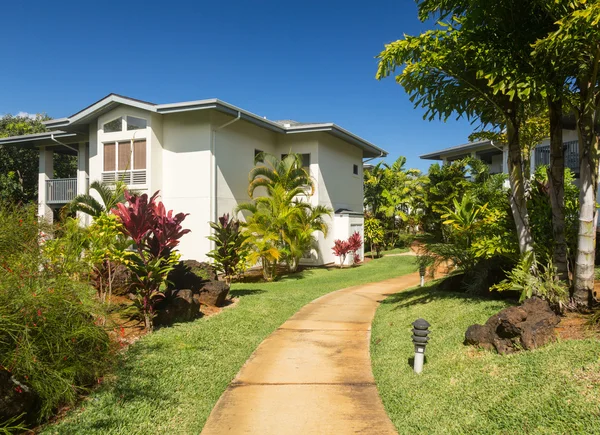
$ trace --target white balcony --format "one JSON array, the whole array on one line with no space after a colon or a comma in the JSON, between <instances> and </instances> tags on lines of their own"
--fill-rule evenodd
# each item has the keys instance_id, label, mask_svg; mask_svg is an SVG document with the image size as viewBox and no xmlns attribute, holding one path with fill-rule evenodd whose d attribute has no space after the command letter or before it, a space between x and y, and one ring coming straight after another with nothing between
<instances>
[{"instance_id":1,"label":"white balcony","mask_svg":"<svg viewBox=\"0 0 600 435\"><path fill-rule=\"evenodd\" d=\"M77 194L77 178L69 178L65 179L52 179L46 180L45 189L46 187L46 204L66 204L73 200Z\"/></svg>"}]
</instances>

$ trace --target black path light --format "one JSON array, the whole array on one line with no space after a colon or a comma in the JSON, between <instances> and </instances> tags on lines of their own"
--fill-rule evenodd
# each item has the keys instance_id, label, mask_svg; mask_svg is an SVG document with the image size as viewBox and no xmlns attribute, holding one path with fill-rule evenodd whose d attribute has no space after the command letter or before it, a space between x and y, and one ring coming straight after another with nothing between
<instances>
[{"instance_id":1,"label":"black path light","mask_svg":"<svg viewBox=\"0 0 600 435\"><path fill-rule=\"evenodd\" d=\"M413 327L412 332L413 333L412 338L415 347L414 368L414 373L421 373L423 368L425 349L429 339L428 335L430 334L429 327L431 326L425 319L420 318L412 323Z\"/></svg>"}]
</instances>

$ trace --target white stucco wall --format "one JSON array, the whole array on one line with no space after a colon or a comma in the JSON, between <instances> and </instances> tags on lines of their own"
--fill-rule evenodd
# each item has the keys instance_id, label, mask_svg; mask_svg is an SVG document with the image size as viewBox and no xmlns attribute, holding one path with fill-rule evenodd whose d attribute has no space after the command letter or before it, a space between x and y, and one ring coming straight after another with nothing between
<instances>
[{"instance_id":1,"label":"white stucco wall","mask_svg":"<svg viewBox=\"0 0 600 435\"><path fill-rule=\"evenodd\" d=\"M318 152L318 203L329 207L334 211L341 209L346 209L359 213L363 211L363 183L362 150L330 135L321 133L319 137ZM335 262L337 258L332 251L335 239L348 238L350 224L336 217L330 220L330 231L327 237L319 236L319 241L323 262L328 263ZM358 165L358 175L353 174L353 164Z\"/></svg>"},{"instance_id":2,"label":"white stucco wall","mask_svg":"<svg viewBox=\"0 0 600 435\"><path fill-rule=\"evenodd\" d=\"M254 151L258 150L269 153L277 154L277 133L258 127L244 120L239 120L221 129L219 127L234 119L230 116L212 112L211 117L215 140L215 154L217 166L217 217L227 213L232 215L239 204L250 201L248 193L249 173L254 166Z\"/></svg>"},{"instance_id":3,"label":"white stucco wall","mask_svg":"<svg viewBox=\"0 0 600 435\"><path fill-rule=\"evenodd\" d=\"M103 143L134 138L147 140L147 184L137 189L149 194L161 190L161 198L167 208L179 212L189 213L183 226L193 231L182 238L179 249L184 259L207 260L206 254L211 248L209 222L225 213L232 213L239 204L250 199L247 193L249 171L254 167L254 151L259 150L279 156L289 153L311 153L310 173L315 182L315 193L310 200L314 205L320 204L335 210L345 208L358 212L362 212L362 151L326 133L310 133L283 135L241 120L225 127L219 128L235 118L215 111L194 111L161 115L126 106L121 106L101 116L90 125L89 148L89 163L90 181L100 180L103 169ZM333 217L329 220L330 230L327 239L319 234L319 249L312 252L316 264L335 262L331 249L335 238L347 238L350 234L350 221L346 218L341 228L343 235L337 235ZM149 126L143 130L104 133L103 124L117 117L128 115L146 119ZM211 149L214 140L217 185L213 184ZM215 210L212 210L211 197L216 190ZM353 164L358 166L358 175L353 174Z\"/></svg>"},{"instance_id":4,"label":"white stucco wall","mask_svg":"<svg viewBox=\"0 0 600 435\"><path fill-rule=\"evenodd\" d=\"M184 228L188 228L192 231L182 238L179 249L184 259L206 260L206 254L210 249L210 241L206 238L209 234L211 182L210 153L210 118L208 112L200 111L163 115L162 132L162 198L167 208L179 212L189 213L183 224Z\"/></svg>"}]
</instances>

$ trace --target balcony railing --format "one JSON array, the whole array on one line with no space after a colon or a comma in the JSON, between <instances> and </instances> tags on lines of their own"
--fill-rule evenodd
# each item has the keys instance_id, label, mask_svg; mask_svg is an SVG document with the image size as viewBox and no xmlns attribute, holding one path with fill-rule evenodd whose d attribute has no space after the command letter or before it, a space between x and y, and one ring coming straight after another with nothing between
<instances>
[{"instance_id":1,"label":"balcony railing","mask_svg":"<svg viewBox=\"0 0 600 435\"><path fill-rule=\"evenodd\" d=\"M56 179L46 180L46 204L65 204L73 200L77 194L77 178L69 178L67 179Z\"/></svg>"},{"instance_id":2,"label":"balcony railing","mask_svg":"<svg viewBox=\"0 0 600 435\"><path fill-rule=\"evenodd\" d=\"M565 163L565 166L574 172L579 174L579 152L578 141L571 141L563 143ZM550 148L549 144L544 146L540 146L535 149L535 166L546 165L550 165Z\"/></svg>"}]
</instances>

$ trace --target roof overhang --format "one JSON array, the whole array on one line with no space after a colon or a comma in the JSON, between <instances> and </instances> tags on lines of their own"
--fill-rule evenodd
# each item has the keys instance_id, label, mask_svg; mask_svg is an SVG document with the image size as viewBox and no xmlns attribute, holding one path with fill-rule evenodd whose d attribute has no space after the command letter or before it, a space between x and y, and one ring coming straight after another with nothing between
<instances>
[{"instance_id":1,"label":"roof overhang","mask_svg":"<svg viewBox=\"0 0 600 435\"><path fill-rule=\"evenodd\" d=\"M45 125L51 130L60 129L74 132L78 130L77 126L85 126L99 116L110 111L120 105L127 105L154 113L165 114L212 109L244 120L271 131L282 134L294 134L318 132L324 132L332 135L360 148L363 152L363 158L384 157L389 153L382 149L354 134L332 123L293 125L295 126L285 126L217 99L209 99L167 104L155 104L115 94L111 94L69 117L46 121Z\"/></svg>"},{"instance_id":2,"label":"roof overhang","mask_svg":"<svg viewBox=\"0 0 600 435\"><path fill-rule=\"evenodd\" d=\"M490 149L501 149L498 145L494 145L491 140L484 140L447 148L430 153L426 154L420 156L421 159L430 160L442 160L445 158L460 155L462 154Z\"/></svg>"},{"instance_id":3,"label":"roof overhang","mask_svg":"<svg viewBox=\"0 0 600 435\"><path fill-rule=\"evenodd\" d=\"M79 133L59 131L53 131L51 132L47 132L35 134L0 138L0 145L13 145L28 149L35 149L43 146L58 152L70 154L74 154L76 152L69 145L87 141L88 139L86 136Z\"/></svg>"}]
</instances>

